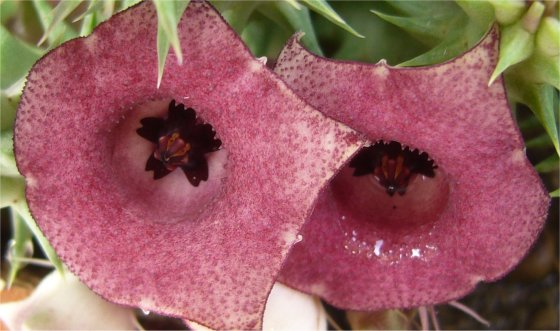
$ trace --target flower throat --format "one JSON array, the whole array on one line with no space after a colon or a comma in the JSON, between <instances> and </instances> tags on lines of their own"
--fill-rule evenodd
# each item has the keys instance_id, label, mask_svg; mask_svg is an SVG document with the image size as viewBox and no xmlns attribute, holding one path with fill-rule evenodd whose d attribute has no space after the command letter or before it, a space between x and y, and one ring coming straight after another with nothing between
<instances>
[{"instance_id":1,"label":"flower throat","mask_svg":"<svg viewBox=\"0 0 560 331\"><path fill-rule=\"evenodd\" d=\"M436 175L434 171L437 167L429 157L427 153L414 150L395 141L386 142L382 141L378 141L373 145L361 149L358 153L351 161L349 166L354 169L353 176L361 176L372 175L379 184L384 187L387 193L392 196L397 192L400 196L404 195L410 182L419 174L428 177L432 178Z\"/></svg>"}]
</instances>

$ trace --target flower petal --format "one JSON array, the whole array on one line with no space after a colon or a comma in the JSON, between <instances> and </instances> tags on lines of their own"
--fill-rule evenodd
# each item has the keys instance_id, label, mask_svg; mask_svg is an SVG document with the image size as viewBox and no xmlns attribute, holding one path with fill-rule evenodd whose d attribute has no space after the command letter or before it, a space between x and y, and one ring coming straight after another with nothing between
<instances>
[{"instance_id":1,"label":"flower petal","mask_svg":"<svg viewBox=\"0 0 560 331\"><path fill-rule=\"evenodd\" d=\"M280 283L275 283L268 298L263 320L263 331L271 330L275 331L288 330L315 330L319 331L323 330L327 330L327 314L320 301L317 297L310 296L290 288ZM184 322L193 330L201 331L212 330L189 320Z\"/></svg>"},{"instance_id":2,"label":"flower petal","mask_svg":"<svg viewBox=\"0 0 560 331\"><path fill-rule=\"evenodd\" d=\"M274 280L322 186L362 143L355 132L327 118L304 103L259 61L254 59L236 35L208 4L192 1L178 27L184 58L182 67L170 53L161 85L157 90L156 13L151 3L146 2L119 14L97 28L91 36L68 42L39 61L31 71L18 113L15 131L15 147L19 170L26 177L29 206L37 222L62 259L81 280L96 292L112 301L194 320L211 327L248 329L260 327L265 302ZM195 188L179 169L156 181L144 168L156 145L135 133L144 117L164 117L171 99L196 110L201 119L212 125L223 144L220 151L208 154L209 179Z\"/></svg>"},{"instance_id":3,"label":"flower petal","mask_svg":"<svg viewBox=\"0 0 560 331\"><path fill-rule=\"evenodd\" d=\"M526 158L522 139L509 110L502 81L487 88L487 82L496 64L498 37L494 29L477 47L450 62L432 67L406 68L392 68L381 62L375 65L331 61L309 53L293 38L282 52L275 70L296 93L325 114L363 133L372 141L395 141L428 153L438 165L434 179L420 177L402 197L375 193L372 182L352 175L352 169L346 167L322 195L310 220L304 227L302 242L295 247L283 269L280 280L302 291L318 295L340 308L360 310L415 306L443 302L462 296L473 289L477 282L497 279L516 265L529 249L542 227L547 213L549 199L538 176Z\"/></svg>"},{"instance_id":4,"label":"flower petal","mask_svg":"<svg viewBox=\"0 0 560 331\"><path fill-rule=\"evenodd\" d=\"M164 120L161 118L149 117L141 120L142 127L137 129L137 133L142 137L154 143L158 143L159 132L164 125Z\"/></svg>"}]
</instances>

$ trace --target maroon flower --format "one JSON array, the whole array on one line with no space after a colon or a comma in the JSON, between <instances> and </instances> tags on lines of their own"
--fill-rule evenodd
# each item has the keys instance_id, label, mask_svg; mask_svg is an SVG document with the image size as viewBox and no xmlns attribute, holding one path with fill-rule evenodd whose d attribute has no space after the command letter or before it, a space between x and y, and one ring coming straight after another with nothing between
<instances>
[{"instance_id":1,"label":"maroon flower","mask_svg":"<svg viewBox=\"0 0 560 331\"><path fill-rule=\"evenodd\" d=\"M15 130L15 147L19 170L26 177L28 202L35 219L64 262L90 288L111 301L189 319L214 328L259 328L269 291L322 186L362 144L355 132L315 111L300 99L260 62L254 59L236 35L208 4L192 1L178 27L184 58L182 66L170 55L160 89L156 89L157 77L156 37L157 17L151 3L147 2L119 14L97 28L91 36L69 42L51 52L37 63L30 73L18 112Z\"/></svg>"},{"instance_id":2,"label":"maroon flower","mask_svg":"<svg viewBox=\"0 0 560 331\"><path fill-rule=\"evenodd\" d=\"M365 134L371 140L371 146L361 150L321 195L309 222L303 227L303 242L294 247L282 271L280 280L293 287L319 296L342 309L365 310L426 305L448 301L465 295L480 281L496 280L510 270L529 249L542 227L547 213L549 198L536 173L526 158L522 139L511 116L502 82L487 86L497 58L497 34L494 30L477 47L451 62L425 68L393 68L382 62L372 65L327 60L309 53L293 38L282 52L275 70L296 93L325 114Z\"/></svg>"}]
</instances>

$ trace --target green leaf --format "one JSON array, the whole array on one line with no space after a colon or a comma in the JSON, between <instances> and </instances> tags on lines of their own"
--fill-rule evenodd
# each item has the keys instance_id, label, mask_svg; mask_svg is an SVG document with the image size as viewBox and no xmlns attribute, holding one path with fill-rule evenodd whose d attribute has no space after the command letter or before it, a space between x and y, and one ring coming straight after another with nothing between
<instances>
[{"instance_id":1,"label":"green leaf","mask_svg":"<svg viewBox=\"0 0 560 331\"><path fill-rule=\"evenodd\" d=\"M2 186L2 193L0 196L0 208L10 207L20 202L25 200L25 182L22 176L10 177L2 175L0 178L0 183Z\"/></svg>"},{"instance_id":2,"label":"green leaf","mask_svg":"<svg viewBox=\"0 0 560 331\"><path fill-rule=\"evenodd\" d=\"M126 9L141 2L143 0L122 0L120 3L119 11L125 10Z\"/></svg>"},{"instance_id":3,"label":"green leaf","mask_svg":"<svg viewBox=\"0 0 560 331\"><path fill-rule=\"evenodd\" d=\"M73 20L73 22L77 22L83 19L88 15L94 14L99 8L99 4L98 0L89 0L88 8L77 17Z\"/></svg>"},{"instance_id":4,"label":"green leaf","mask_svg":"<svg viewBox=\"0 0 560 331\"><path fill-rule=\"evenodd\" d=\"M550 197L555 198L556 198L560 197L560 188L552 192L550 192Z\"/></svg>"},{"instance_id":5,"label":"green leaf","mask_svg":"<svg viewBox=\"0 0 560 331\"><path fill-rule=\"evenodd\" d=\"M557 57L560 53L560 22L557 18L549 17L545 17L542 21L536 34L536 41L537 49L545 55L552 57Z\"/></svg>"},{"instance_id":6,"label":"green leaf","mask_svg":"<svg viewBox=\"0 0 560 331\"><path fill-rule=\"evenodd\" d=\"M326 18L328 20L349 32L355 36L360 38L364 38L364 36L357 32L340 17L336 11L330 6L326 0L301 0L307 7Z\"/></svg>"},{"instance_id":7,"label":"green leaf","mask_svg":"<svg viewBox=\"0 0 560 331\"><path fill-rule=\"evenodd\" d=\"M265 56L268 58L273 58L279 54L290 34L288 31L289 25L287 22L283 25L276 22L263 15L260 11L256 11L241 34L242 41L243 40L255 56ZM261 6L272 6L272 3L266 3ZM266 12L270 14L271 10Z\"/></svg>"},{"instance_id":8,"label":"green leaf","mask_svg":"<svg viewBox=\"0 0 560 331\"><path fill-rule=\"evenodd\" d=\"M113 14L115 10L116 2L116 0L103 0L103 8L100 14L101 14L102 18L101 20L103 21L110 18Z\"/></svg>"},{"instance_id":9,"label":"green leaf","mask_svg":"<svg viewBox=\"0 0 560 331\"><path fill-rule=\"evenodd\" d=\"M93 12L86 15L82 18L82 22L80 30L79 35L83 37L87 36L93 32L94 28L98 25L99 21L97 19L97 12Z\"/></svg>"},{"instance_id":10,"label":"green leaf","mask_svg":"<svg viewBox=\"0 0 560 331\"><path fill-rule=\"evenodd\" d=\"M17 82L24 79L31 67L44 52L33 46L27 44L13 36L4 26L0 26L0 87L2 90L6 90Z\"/></svg>"},{"instance_id":11,"label":"green leaf","mask_svg":"<svg viewBox=\"0 0 560 331\"><path fill-rule=\"evenodd\" d=\"M302 8L302 6L296 1L298 0L286 0L285 2L292 6L293 8L297 10L301 10Z\"/></svg>"},{"instance_id":12,"label":"green leaf","mask_svg":"<svg viewBox=\"0 0 560 331\"><path fill-rule=\"evenodd\" d=\"M226 2L227 6L221 13L231 27L239 34L241 34L254 10L259 6L259 3L254 1L234 1L232 2Z\"/></svg>"},{"instance_id":13,"label":"green leaf","mask_svg":"<svg viewBox=\"0 0 560 331\"><path fill-rule=\"evenodd\" d=\"M349 34L345 31L332 24L325 18L315 14L311 15L316 35L322 50L327 57L337 59L375 63L382 59L393 65L417 55L427 50L425 46L404 31L372 14L369 10L373 9L385 11L387 6L384 2L353 2L349 4L345 2L331 2L333 9L343 17L353 27L364 34L365 38L361 39Z\"/></svg>"},{"instance_id":14,"label":"green leaf","mask_svg":"<svg viewBox=\"0 0 560 331\"><path fill-rule=\"evenodd\" d=\"M495 19L494 10L492 6L488 2L484 1L458 0L456 0L457 5L463 10L468 17L470 22L469 26L476 27L476 30L485 32L489 30L493 24ZM479 38L478 36L474 36L475 38L474 42L477 42Z\"/></svg>"},{"instance_id":15,"label":"green leaf","mask_svg":"<svg viewBox=\"0 0 560 331\"><path fill-rule=\"evenodd\" d=\"M49 15L50 17L48 24L41 38L38 43L38 46L42 44L51 37L51 35L60 24L65 19L82 3L78 0L74 0L72 1L60 1L52 11Z\"/></svg>"},{"instance_id":16,"label":"green leaf","mask_svg":"<svg viewBox=\"0 0 560 331\"><path fill-rule=\"evenodd\" d=\"M13 234L14 246L10 248L10 254L17 259L15 259L10 262L10 267L8 277L8 286L11 285L22 265L18 262L17 258L25 257L26 252L25 252L31 239L31 233L19 215L19 214L10 208L9 211L12 224ZM22 177L10 177L0 176L0 187L2 187L2 193L0 196L0 208L10 207L19 203L25 203L25 199L24 192L25 184Z\"/></svg>"},{"instance_id":17,"label":"green leaf","mask_svg":"<svg viewBox=\"0 0 560 331\"><path fill-rule=\"evenodd\" d=\"M455 12L447 10L439 10L431 15L429 19L421 16L409 17L398 16L385 14L376 10L371 10L371 12L384 20L401 28L409 33L422 42L428 45L433 45L445 38L453 27L459 25L456 21L466 21L466 15L457 15Z\"/></svg>"},{"instance_id":18,"label":"green leaf","mask_svg":"<svg viewBox=\"0 0 560 331\"><path fill-rule=\"evenodd\" d=\"M548 134L544 133L540 135L527 141L525 145L526 145L527 148L532 149L546 149L552 146L552 142Z\"/></svg>"},{"instance_id":19,"label":"green leaf","mask_svg":"<svg viewBox=\"0 0 560 331\"><path fill-rule=\"evenodd\" d=\"M466 51L469 47L469 43L467 37L459 30L455 30L448 35L442 42L428 51L414 58L399 64L398 66L422 66L435 64L444 62Z\"/></svg>"},{"instance_id":20,"label":"green leaf","mask_svg":"<svg viewBox=\"0 0 560 331\"><path fill-rule=\"evenodd\" d=\"M15 177L19 177L20 175L17 169L15 159L13 152L13 133L10 129L1 133L0 140L0 172L2 177L7 176Z\"/></svg>"},{"instance_id":21,"label":"green leaf","mask_svg":"<svg viewBox=\"0 0 560 331\"><path fill-rule=\"evenodd\" d=\"M496 19L500 24L504 25L508 25L513 23L519 19L523 14L525 10L526 6L525 1L521 0L511 0L507 1L501 0L486 0L494 7Z\"/></svg>"},{"instance_id":22,"label":"green leaf","mask_svg":"<svg viewBox=\"0 0 560 331\"><path fill-rule=\"evenodd\" d=\"M311 19L309 11L307 8L296 9L294 8L288 8L284 3L280 2L276 2L276 3L280 10L286 17L292 26L296 31L300 31L304 32L304 36L302 37L301 42L311 51L318 55L322 56L323 53L319 44L317 38Z\"/></svg>"},{"instance_id":23,"label":"green leaf","mask_svg":"<svg viewBox=\"0 0 560 331\"><path fill-rule=\"evenodd\" d=\"M29 247L32 247L32 234L21 217L17 213L13 213L10 209L11 219L13 232L12 239L13 246L9 247L10 253L10 267L7 279L7 288L11 287L16 277L18 272L24 265L19 260L22 258L28 258Z\"/></svg>"},{"instance_id":24,"label":"green leaf","mask_svg":"<svg viewBox=\"0 0 560 331\"><path fill-rule=\"evenodd\" d=\"M262 4L258 9L261 14L269 18L282 27L291 34L297 32L301 32L305 33L301 41L310 51L318 55L323 55L317 39L311 18L309 14L309 10L305 7L301 7L297 9L286 2L282 1L273 1Z\"/></svg>"},{"instance_id":25,"label":"green leaf","mask_svg":"<svg viewBox=\"0 0 560 331\"><path fill-rule=\"evenodd\" d=\"M540 21L546 7L541 2L533 2L529 9L520 21L514 24L506 27L502 29L500 44L500 53L498 63L489 81L489 86L503 72L510 67L527 59L532 55L535 48L535 37Z\"/></svg>"},{"instance_id":26,"label":"green leaf","mask_svg":"<svg viewBox=\"0 0 560 331\"><path fill-rule=\"evenodd\" d=\"M555 171L556 172L559 168L560 162L558 155L554 154L542 161L535 166L535 168L538 172L543 173L547 173Z\"/></svg>"},{"instance_id":27,"label":"green leaf","mask_svg":"<svg viewBox=\"0 0 560 331\"><path fill-rule=\"evenodd\" d=\"M440 12L445 12L449 10L448 6L456 6L453 2L449 1L431 1L427 0L423 1L420 7L417 0L408 1L404 0L405 1L384 1L389 7L393 9L394 14L409 17L427 17L431 14L434 14L434 9L440 9Z\"/></svg>"},{"instance_id":28,"label":"green leaf","mask_svg":"<svg viewBox=\"0 0 560 331\"><path fill-rule=\"evenodd\" d=\"M157 86L160 86L166 60L169 50L170 45L172 46L176 55L178 62L182 64L182 54L181 47L178 36L177 27L180 18L191 0L153 0L155 6L157 11L158 21L157 41L158 63L158 79Z\"/></svg>"},{"instance_id":29,"label":"green leaf","mask_svg":"<svg viewBox=\"0 0 560 331\"><path fill-rule=\"evenodd\" d=\"M14 16L16 15L18 11L21 4L20 2L14 1L0 1L0 21L2 25L7 25L8 21L9 20Z\"/></svg>"},{"instance_id":30,"label":"green leaf","mask_svg":"<svg viewBox=\"0 0 560 331\"><path fill-rule=\"evenodd\" d=\"M526 80L525 77L514 72L506 73L505 80L509 96L513 102L518 102L526 105L531 109L542 125L550 138L558 154L560 155L558 127L556 113L558 110L558 93L553 86L545 84L535 84Z\"/></svg>"},{"instance_id":31,"label":"green leaf","mask_svg":"<svg viewBox=\"0 0 560 331\"><path fill-rule=\"evenodd\" d=\"M560 56L549 56L541 52L536 50L529 59L517 65L510 70L514 71L515 70L517 74L521 75L528 81L539 84L540 83L549 84L560 90Z\"/></svg>"},{"instance_id":32,"label":"green leaf","mask_svg":"<svg viewBox=\"0 0 560 331\"><path fill-rule=\"evenodd\" d=\"M43 251L49 260L57 270L59 273L64 274L64 267L61 261L52 247L48 241L44 236L30 213L26 202L23 200L11 206L22 218L25 223L34 236Z\"/></svg>"},{"instance_id":33,"label":"green leaf","mask_svg":"<svg viewBox=\"0 0 560 331\"><path fill-rule=\"evenodd\" d=\"M76 37L77 33L65 22L61 20L56 24L53 25L54 18L53 20L54 9L51 6L49 1L41 0L33 0L33 5L34 7L44 32L42 36L47 38L49 46L49 48L53 48L57 46L61 43L65 41ZM51 31L47 34L46 32L49 28L50 27Z\"/></svg>"},{"instance_id":34,"label":"green leaf","mask_svg":"<svg viewBox=\"0 0 560 331\"><path fill-rule=\"evenodd\" d=\"M11 97L2 90L0 93L0 131L12 130L13 125L15 120L18 102L19 102L19 97L15 96L16 97Z\"/></svg>"},{"instance_id":35,"label":"green leaf","mask_svg":"<svg viewBox=\"0 0 560 331\"><path fill-rule=\"evenodd\" d=\"M402 29L430 48L428 51L404 62L399 66L420 66L436 64L447 61L463 53L476 44L490 28L493 20L493 10L491 6L482 2L466 2L462 1L452 2L426 1L419 7L417 2L398 1L389 3L390 7L387 7L384 11L372 10L374 14ZM387 10L395 12L394 14L385 13Z\"/></svg>"},{"instance_id":36,"label":"green leaf","mask_svg":"<svg viewBox=\"0 0 560 331\"><path fill-rule=\"evenodd\" d=\"M502 30L500 45L500 55L498 63L491 77L488 85L492 84L498 76L511 66L529 58L533 52L534 46L534 34L530 33L523 28L521 22L515 24L504 28Z\"/></svg>"}]
</instances>

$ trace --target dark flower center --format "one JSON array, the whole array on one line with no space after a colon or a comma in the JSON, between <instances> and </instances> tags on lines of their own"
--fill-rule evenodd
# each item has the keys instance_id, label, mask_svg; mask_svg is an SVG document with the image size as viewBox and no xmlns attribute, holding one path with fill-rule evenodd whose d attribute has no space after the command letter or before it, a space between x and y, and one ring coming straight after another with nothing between
<instances>
[{"instance_id":1,"label":"dark flower center","mask_svg":"<svg viewBox=\"0 0 560 331\"><path fill-rule=\"evenodd\" d=\"M154 158L162 162L167 169L171 171L175 169L176 167L188 164L188 153L191 149L191 145L183 140L180 136L179 132L173 132L173 133L160 137L158 141L158 145L154 153Z\"/></svg>"},{"instance_id":2,"label":"dark flower center","mask_svg":"<svg viewBox=\"0 0 560 331\"><path fill-rule=\"evenodd\" d=\"M215 138L216 133L211 125L200 120L192 108L187 108L182 104L176 105L173 99L169 105L167 118L146 117L141 120L142 127L136 131L139 135L155 144L154 152L148 158L145 169L147 171L154 171L153 178L158 180L170 173L178 167L182 169L190 183L196 187L203 181L208 180L208 164L205 154L217 151L221 145L221 141Z\"/></svg>"},{"instance_id":3,"label":"dark flower center","mask_svg":"<svg viewBox=\"0 0 560 331\"><path fill-rule=\"evenodd\" d=\"M437 167L429 157L427 153L416 150L412 150L408 147L402 145L398 142L394 141L387 143L383 141L379 141L373 145L361 149L358 153L351 161L349 166L355 169L352 176L358 176L373 175L377 182L384 187L387 193L391 196L397 193L404 195L410 182L416 175L420 174L431 178L435 176L434 171Z\"/></svg>"}]
</instances>

